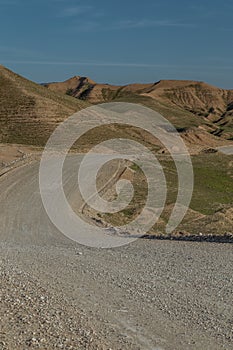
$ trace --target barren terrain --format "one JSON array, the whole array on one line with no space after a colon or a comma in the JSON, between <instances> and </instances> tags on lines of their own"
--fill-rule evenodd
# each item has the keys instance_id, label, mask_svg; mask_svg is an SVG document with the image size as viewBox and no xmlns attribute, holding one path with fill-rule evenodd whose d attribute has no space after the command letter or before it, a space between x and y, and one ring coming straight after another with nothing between
<instances>
[{"instance_id":1,"label":"barren terrain","mask_svg":"<svg viewBox=\"0 0 233 350\"><path fill-rule=\"evenodd\" d=\"M52 90L94 103L114 101L122 101L140 103L156 110L169 119L178 128L187 130L190 127L200 127L213 135L217 135L226 139L232 139L233 135L232 130L233 90L226 90L215 87L202 82L188 81L163 80L149 84L131 84L123 86L115 86L107 84L99 84L88 78L76 76L64 82L45 84L45 86Z\"/></svg>"},{"instance_id":2,"label":"barren terrain","mask_svg":"<svg viewBox=\"0 0 233 350\"><path fill-rule=\"evenodd\" d=\"M133 84L122 87L96 83L89 78L76 76L63 83L54 83L40 86L0 66L0 250L1 254L0 263L0 350L52 349L128 350L232 350L233 288L232 268L233 258L233 201L232 119L233 91L219 89L200 82L184 81L161 81L150 84ZM127 161L117 162L101 170L97 185L100 195L108 201L116 197L116 182L120 179L129 179L134 186L135 194L128 207L115 215L101 214L84 203L78 188L77 173L79 164L84 153L100 142L109 138L128 138L142 143L155 154L164 169L168 190L165 208L157 225L152 228L147 237L142 238L129 245L113 249L88 248L70 240L55 228L46 214L40 195L38 171L42 150L51 133L68 116L91 104L109 101L122 101L142 104L159 112L174 124L189 150L193 162L195 181L193 196L189 209L182 223L172 235L168 236L164 230L177 196L177 175L175 165L164 146L147 132L140 129L116 125L95 129L83 136L75 145L66 161L64 172L65 193L73 210L85 220L94 225L111 227L129 222L140 212L145 202L147 187L144 174L134 163Z\"/></svg>"},{"instance_id":3,"label":"barren terrain","mask_svg":"<svg viewBox=\"0 0 233 350\"><path fill-rule=\"evenodd\" d=\"M38 163L19 168L4 176L0 182L1 207L0 214L1 256L1 282L2 308L1 349L25 349L29 348L56 349L145 349L184 350L189 349L199 350L232 349L232 291L232 274L233 252L231 245L208 243L196 243L164 241L139 240L132 244L121 248L106 250L87 248L69 240L55 229L45 213L41 202L38 185ZM71 157L67 163L70 171L65 172L69 185L67 189L68 198L75 190L77 158L75 156L75 168Z\"/></svg>"}]
</instances>

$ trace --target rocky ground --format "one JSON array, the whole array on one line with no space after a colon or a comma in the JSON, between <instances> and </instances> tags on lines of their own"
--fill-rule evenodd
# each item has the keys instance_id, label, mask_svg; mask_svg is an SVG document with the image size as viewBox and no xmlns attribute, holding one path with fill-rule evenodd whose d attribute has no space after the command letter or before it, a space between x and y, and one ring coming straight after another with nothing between
<instances>
[{"instance_id":1,"label":"rocky ground","mask_svg":"<svg viewBox=\"0 0 233 350\"><path fill-rule=\"evenodd\" d=\"M232 320L233 312L232 305L233 285L232 274L233 252L231 245L203 243L166 242L139 240L131 245L111 250L103 250L87 248L69 242L53 246L1 244L1 348L9 350L18 349L85 349L176 350L209 350L232 349L233 334L232 329Z\"/></svg>"},{"instance_id":2,"label":"rocky ground","mask_svg":"<svg viewBox=\"0 0 233 350\"><path fill-rule=\"evenodd\" d=\"M1 263L1 327L0 340L1 348L5 350L25 349L71 349L188 350L232 350L233 334L232 329L233 311L233 281L232 277L233 249L231 244L203 243L148 240L142 239L128 245L112 249L101 249L84 247L60 234L49 220L43 208L38 187L38 164L33 164L20 168L2 177L0 185L0 229L1 243L0 247ZM72 171L67 171L67 176L72 176Z\"/></svg>"},{"instance_id":3,"label":"rocky ground","mask_svg":"<svg viewBox=\"0 0 233 350\"><path fill-rule=\"evenodd\" d=\"M40 282L27 273L18 269L14 266L10 266L7 261L1 261L0 289L1 311L1 330L0 334L1 338L0 345L0 349L25 349L29 348L50 349L107 349L102 344L98 336L88 323L88 321L84 311L74 312L74 308L67 302L64 295L62 298L41 286Z\"/></svg>"}]
</instances>

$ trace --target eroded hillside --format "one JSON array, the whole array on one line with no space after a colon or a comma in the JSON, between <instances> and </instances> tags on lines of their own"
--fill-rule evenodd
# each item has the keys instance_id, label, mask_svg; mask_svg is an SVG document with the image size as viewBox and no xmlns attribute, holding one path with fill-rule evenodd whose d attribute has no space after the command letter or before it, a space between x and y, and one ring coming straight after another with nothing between
<instances>
[{"instance_id":1,"label":"eroded hillside","mask_svg":"<svg viewBox=\"0 0 233 350\"><path fill-rule=\"evenodd\" d=\"M213 135L226 139L232 140L233 136L233 90L226 90L215 87L202 82L188 81L163 80L150 84L132 84L124 86L117 86L105 84L98 84L88 78L76 76L62 83L53 83L45 84L50 90L64 93L70 95L79 99L86 100L92 103L99 103L111 101L123 101L143 104L160 112L172 122L179 129L186 129L190 127L200 127Z\"/></svg>"},{"instance_id":2,"label":"eroded hillside","mask_svg":"<svg viewBox=\"0 0 233 350\"><path fill-rule=\"evenodd\" d=\"M53 92L14 73L0 65L0 143L13 143L35 145L44 145L46 141L59 122L60 122L73 113L87 106L87 103L70 97L65 95Z\"/></svg>"}]
</instances>

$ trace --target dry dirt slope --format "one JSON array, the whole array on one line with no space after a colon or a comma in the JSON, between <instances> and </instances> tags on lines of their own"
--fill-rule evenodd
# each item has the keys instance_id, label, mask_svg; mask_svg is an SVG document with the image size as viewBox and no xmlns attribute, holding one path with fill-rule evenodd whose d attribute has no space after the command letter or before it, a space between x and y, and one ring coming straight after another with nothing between
<instances>
[{"instance_id":1,"label":"dry dirt slope","mask_svg":"<svg viewBox=\"0 0 233 350\"><path fill-rule=\"evenodd\" d=\"M202 82L184 81L159 81L154 87L147 89L144 93L144 95L149 96L154 99L168 102L175 106L177 106L196 115L213 124L213 128L217 129L212 131L214 134L228 138L232 137L233 119L233 90L226 90L215 87Z\"/></svg>"},{"instance_id":2,"label":"dry dirt slope","mask_svg":"<svg viewBox=\"0 0 233 350\"><path fill-rule=\"evenodd\" d=\"M0 65L0 143L12 143L36 145L43 145L57 124L73 113L87 106L86 102L76 100L70 97L50 91L41 86L26 79L14 73Z\"/></svg>"},{"instance_id":3,"label":"dry dirt slope","mask_svg":"<svg viewBox=\"0 0 233 350\"><path fill-rule=\"evenodd\" d=\"M97 84L88 78L74 77L63 83L55 83L47 86L49 89L34 83L20 76L1 66L0 67L0 143L9 143L39 146L43 146L56 126L67 117L77 111L88 106L90 101L102 101L104 95L107 102L111 100L137 103L141 103L160 112L172 122L181 132L186 143L193 153L204 147L216 147L224 145L226 141L222 142L221 137L216 137L208 132L217 129L212 127L213 123L206 118L194 114L178 106L172 105L161 100L145 96L146 93L149 94L154 85L150 84L143 85L139 84L130 85L125 87L115 87ZM98 143L101 135L114 136L117 131L119 135L123 134L116 130L104 129L92 133L87 139L82 141L82 144L88 145ZM131 129L127 131L127 136L139 139L145 139L152 146L158 146L157 140L150 140L148 135L141 135L139 131ZM78 98L66 95L68 93ZM79 145L79 150L84 146Z\"/></svg>"},{"instance_id":4,"label":"dry dirt slope","mask_svg":"<svg viewBox=\"0 0 233 350\"><path fill-rule=\"evenodd\" d=\"M177 117L182 119L185 112L187 126L191 125L196 126L204 125L213 135L221 136L227 139L232 139L233 135L233 90L226 90L215 87L202 82L188 81L163 80L150 84L132 84L124 86L116 86L105 84L98 84L86 77L77 76L60 83L49 83L44 85L53 91L58 91L80 99L87 100L92 103L96 103L122 99L127 101L142 103L158 110L165 114L177 114ZM182 122L175 120L178 127L182 127ZM188 119L192 121L187 123Z\"/></svg>"}]
</instances>

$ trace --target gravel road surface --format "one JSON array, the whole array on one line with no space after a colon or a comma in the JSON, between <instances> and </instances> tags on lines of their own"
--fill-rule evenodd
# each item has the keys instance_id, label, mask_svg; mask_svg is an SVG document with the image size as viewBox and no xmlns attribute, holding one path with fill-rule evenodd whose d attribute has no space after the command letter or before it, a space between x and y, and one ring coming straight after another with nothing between
<instances>
[{"instance_id":1,"label":"gravel road surface","mask_svg":"<svg viewBox=\"0 0 233 350\"><path fill-rule=\"evenodd\" d=\"M129 245L109 250L88 248L71 241L56 230L46 215L41 202L38 183L38 164L34 163L15 170L0 179L0 201L1 272L0 276L1 312L0 349L76 349L188 350L208 350L233 349L233 246L229 244L178 242L140 239ZM75 168L71 157L69 161L70 171L66 172L67 194L72 193L72 186L75 186Z\"/></svg>"}]
</instances>

